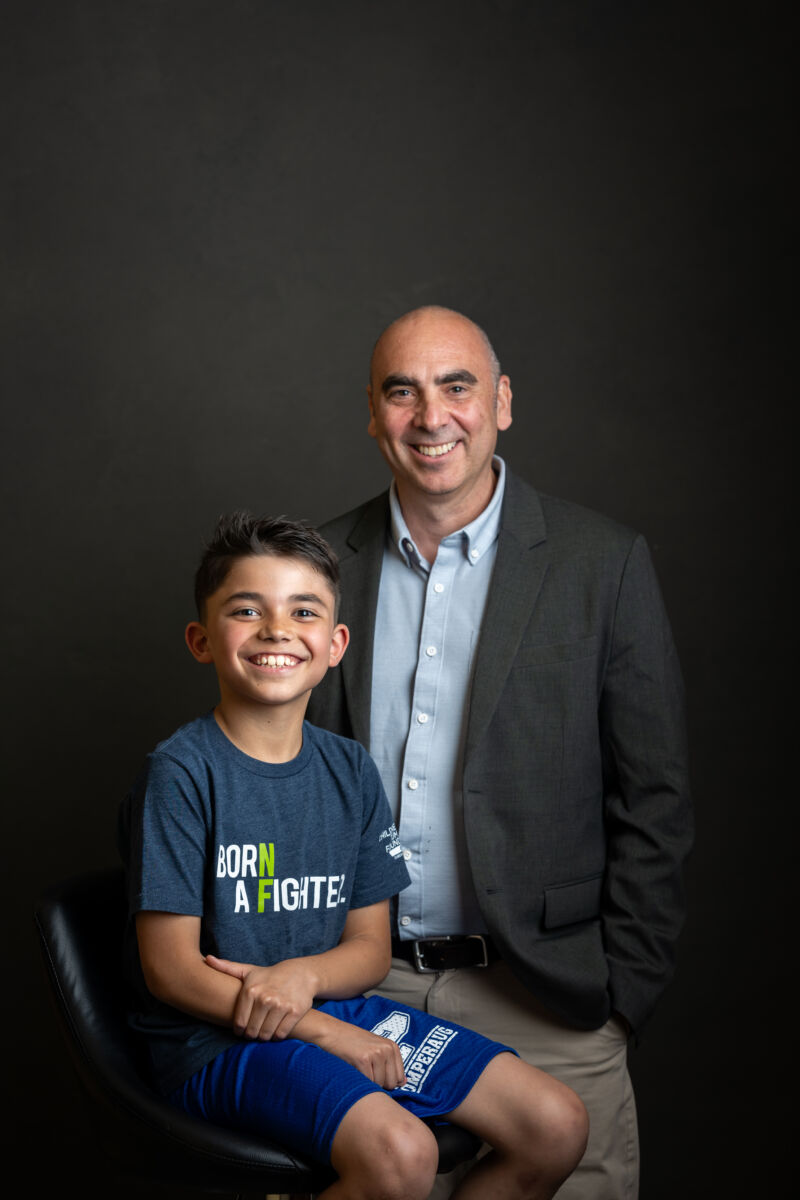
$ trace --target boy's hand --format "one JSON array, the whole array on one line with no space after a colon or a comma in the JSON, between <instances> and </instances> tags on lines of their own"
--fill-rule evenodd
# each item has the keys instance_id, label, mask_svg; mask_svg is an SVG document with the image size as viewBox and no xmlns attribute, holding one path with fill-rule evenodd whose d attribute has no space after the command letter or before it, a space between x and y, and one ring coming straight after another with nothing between
<instances>
[{"instance_id":1,"label":"boy's hand","mask_svg":"<svg viewBox=\"0 0 800 1200\"><path fill-rule=\"evenodd\" d=\"M288 1038L298 1021L311 1009L315 995L316 981L303 959L289 959L269 967L262 967L221 959L209 954L205 959L208 966L241 981L241 989L234 1009L233 1028L238 1035L265 1041Z\"/></svg>"},{"instance_id":2,"label":"boy's hand","mask_svg":"<svg viewBox=\"0 0 800 1200\"><path fill-rule=\"evenodd\" d=\"M315 1033L314 1040L320 1047L348 1062L380 1087L389 1090L402 1086L406 1081L403 1060L398 1045L392 1040L380 1036L322 1013L318 1016L328 1018L325 1027Z\"/></svg>"}]
</instances>

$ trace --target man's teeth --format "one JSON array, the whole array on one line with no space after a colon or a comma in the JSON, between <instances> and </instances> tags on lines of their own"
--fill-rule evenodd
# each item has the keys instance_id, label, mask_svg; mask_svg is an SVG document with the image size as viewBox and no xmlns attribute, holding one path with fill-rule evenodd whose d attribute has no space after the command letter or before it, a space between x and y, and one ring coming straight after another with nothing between
<instances>
[{"instance_id":1,"label":"man's teeth","mask_svg":"<svg viewBox=\"0 0 800 1200\"><path fill-rule=\"evenodd\" d=\"M276 667L291 666L296 665L298 660L292 656L280 654L276 655L270 654L263 654L254 656L253 660L255 664L261 666Z\"/></svg>"},{"instance_id":2,"label":"man's teeth","mask_svg":"<svg viewBox=\"0 0 800 1200\"><path fill-rule=\"evenodd\" d=\"M456 441L452 441L447 443L436 445L427 445L421 444L417 446L417 450L425 456L432 457L440 456L452 450L456 446Z\"/></svg>"}]
</instances>

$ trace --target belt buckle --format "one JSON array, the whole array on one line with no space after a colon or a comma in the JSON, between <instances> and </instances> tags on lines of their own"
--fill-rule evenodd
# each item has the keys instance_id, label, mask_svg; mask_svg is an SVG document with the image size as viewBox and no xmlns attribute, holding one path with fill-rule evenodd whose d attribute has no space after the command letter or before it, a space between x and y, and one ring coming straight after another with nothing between
<instances>
[{"instance_id":1,"label":"belt buckle","mask_svg":"<svg viewBox=\"0 0 800 1200\"><path fill-rule=\"evenodd\" d=\"M414 940L412 944L413 948L413 962L418 973L435 973L448 968L440 966L431 967L426 965L424 956L426 945L430 943L446 943L463 940L449 935L444 935L436 938ZM464 940L477 940L480 944L484 961L470 964L480 968L486 968L489 964L488 946L485 937L479 934L465 936Z\"/></svg>"},{"instance_id":2,"label":"belt buckle","mask_svg":"<svg viewBox=\"0 0 800 1200\"><path fill-rule=\"evenodd\" d=\"M446 937L434 939L422 939L413 941L413 959L415 968L418 973L437 973L439 968L425 966L423 961L424 949L421 949L427 941L446 941L450 939Z\"/></svg>"},{"instance_id":3,"label":"belt buckle","mask_svg":"<svg viewBox=\"0 0 800 1200\"><path fill-rule=\"evenodd\" d=\"M489 965L489 957L486 939L484 935L477 934L473 935L467 935L468 939L472 940L474 939L480 942L483 954L483 961L475 964L474 965L480 968L487 968Z\"/></svg>"}]
</instances>

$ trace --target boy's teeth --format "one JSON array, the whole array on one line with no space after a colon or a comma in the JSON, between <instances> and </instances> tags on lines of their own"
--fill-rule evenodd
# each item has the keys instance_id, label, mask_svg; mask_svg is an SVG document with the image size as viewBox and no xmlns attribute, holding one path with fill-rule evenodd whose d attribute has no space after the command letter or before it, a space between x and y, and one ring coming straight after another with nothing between
<instances>
[{"instance_id":1,"label":"boy's teeth","mask_svg":"<svg viewBox=\"0 0 800 1200\"><path fill-rule=\"evenodd\" d=\"M272 667L280 667L294 665L295 659L291 656L281 654L275 655L271 655L262 654L255 656L256 665Z\"/></svg>"},{"instance_id":2,"label":"boy's teeth","mask_svg":"<svg viewBox=\"0 0 800 1200\"><path fill-rule=\"evenodd\" d=\"M422 444L417 447L420 453L426 456L432 457L439 456L452 450L457 443L453 441L448 443L437 445L426 445Z\"/></svg>"}]
</instances>

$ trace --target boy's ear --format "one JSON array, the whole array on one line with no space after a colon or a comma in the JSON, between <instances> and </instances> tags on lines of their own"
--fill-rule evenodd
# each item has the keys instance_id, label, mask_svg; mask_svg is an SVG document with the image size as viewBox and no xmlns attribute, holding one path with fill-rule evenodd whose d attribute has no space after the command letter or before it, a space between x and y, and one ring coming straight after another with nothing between
<instances>
[{"instance_id":1,"label":"boy's ear","mask_svg":"<svg viewBox=\"0 0 800 1200\"><path fill-rule=\"evenodd\" d=\"M331 641L331 649L329 661L329 667L336 666L341 660L349 643L350 635L348 627L343 624L338 624L333 629Z\"/></svg>"},{"instance_id":2,"label":"boy's ear","mask_svg":"<svg viewBox=\"0 0 800 1200\"><path fill-rule=\"evenodd\" d=\"M188 624L185 631L185 639L188 647L194 658L201 663L212 663L213 659L205 627L198 622L194 621Z\"/></svg>"}]
</instances>

